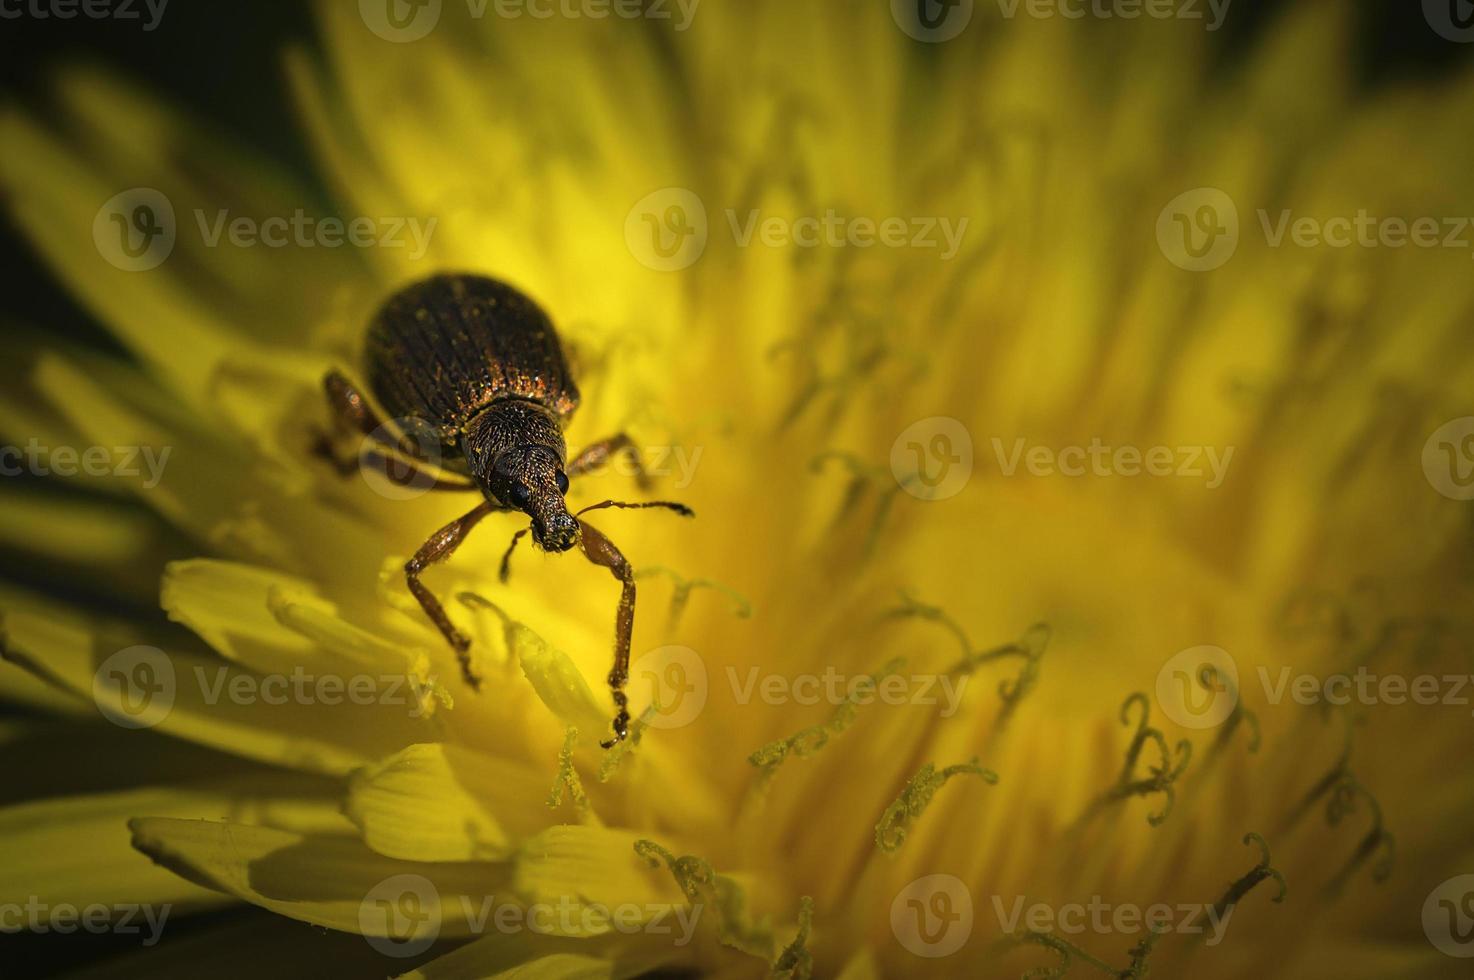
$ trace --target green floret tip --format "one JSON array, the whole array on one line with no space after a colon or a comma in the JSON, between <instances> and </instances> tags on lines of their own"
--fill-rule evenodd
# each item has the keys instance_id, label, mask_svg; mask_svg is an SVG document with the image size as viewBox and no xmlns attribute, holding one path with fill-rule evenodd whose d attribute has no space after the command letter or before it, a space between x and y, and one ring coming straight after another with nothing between
<instances>
[{"instance_id":1,"label":"green floret tip","mask_svg":"<svg viewBox=\"0 0 1474 980\"><path fill-rule=\"evenodd\" d=\"M889 661L877 672L866 677L869 682L868 690L855 690L835 710L827 722L804 729L793 735L767 744L752 753L748 758L749 763L761 770L758 789L766 788L784 761L792 754L800 758L809 757L825 747L832 738L841 734L852 725L857 715L860 704L857 698L873 690L880 682L897 673L905 663L905 657L898 657Z\"/></svg>"},{"instance_id":2,"label":"green floret tip","mask_svg":"<svg viewBox=\"0 0 1474 980\"><path fill-rule=\"evenodd\" d=\"M997 785L998 774L979 765L975 758L969 762L950 766L938 771L933 763L925 763L903 789L899 797L888 806L875 828L876 846L885 853L894 853L904 842L913 823L930 804L936 792L953 776L965 773L978 776L990 785Z\"/></svg>"},{"instance_id":3,"label":"green floret tip","mask_svg":"<svg viewBox=\"0 0 1474 980\"><path fill-rule=\"evenodd\" d=\"M636 853L653 867L666 866L688 900L695 906L707 904L714 908L717 914L718 941L728 947L767 960L772 960L774 940L771 928L766 919L754 924L748 915L746 892L733 878L716 873L707 860L690 855L678 857L655 841L640 839L633 844Z\"/></svg>"}]
</instances>

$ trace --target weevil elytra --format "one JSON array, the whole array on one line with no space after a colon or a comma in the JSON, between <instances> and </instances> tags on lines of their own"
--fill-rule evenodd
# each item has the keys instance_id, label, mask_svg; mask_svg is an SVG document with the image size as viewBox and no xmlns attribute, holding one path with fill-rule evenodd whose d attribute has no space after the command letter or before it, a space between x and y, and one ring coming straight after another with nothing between
<instances>
[{"instance_id":1,"label":"weevil elytra","mask_svg":"<svg viewBox=\"0 0 1474 980\"><path fill-rule=\"evenodd\" d=\"M408 588L455 652L467 684L480 689L469 652L470 642L419 578L425 567L448 558L483 517L495 511L522 511L531 518L531 527L517 532L501 564L501 577L505 582L511 550L526 532L546 551L563 552L577 545L590 562L609 569L622 585L616 616L614 663L607 679L616 709L606 749L627 736L629 716L624 688L628 674L635 601L634 571L606 535L579 518L586 511L608 508L666 508L691 517L691 509L671 501L629 503L607 500L570 514L565 501L570 479L599 468L620 451L633 452L634 445L624 433L593 443L569 462L563 432L580 400L552 322L537 304L510 285L484 276L443 274L421 281L396 292L370 324L365 349L366 381L379 406L396 420L414 420L432 428L440 444L439 472L428 472L425 457L390 429L344 374L331 370L323 380L339 443L356 434L373 440L368 454L387 471L390 466L435 490L480 492L485 499L468 513L435 532L405 565ZM325 438L318 448L348 472L358 463L338 457L333 439Z\"/></svg>"}]
</instances>

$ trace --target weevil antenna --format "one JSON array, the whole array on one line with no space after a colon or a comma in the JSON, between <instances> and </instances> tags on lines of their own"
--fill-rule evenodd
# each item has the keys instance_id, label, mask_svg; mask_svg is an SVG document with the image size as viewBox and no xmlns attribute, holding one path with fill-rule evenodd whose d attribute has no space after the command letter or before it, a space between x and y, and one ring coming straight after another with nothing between
<instances>
[{"instance_id":1,"label":"weevil antenna","mask_svg":"<svg viewBox=\"0 0 1474 980\"><path fill-rule=\"evenodd\" d=\"M631 509L654 508L663 508L672 510L680 515L689 517L694 516L694 511L683 503L668 501L631 502L623 502L611 500L607 500L584 507L575 513L575 517L590 511L609 508Z\"/></svg>"}]
</instances>

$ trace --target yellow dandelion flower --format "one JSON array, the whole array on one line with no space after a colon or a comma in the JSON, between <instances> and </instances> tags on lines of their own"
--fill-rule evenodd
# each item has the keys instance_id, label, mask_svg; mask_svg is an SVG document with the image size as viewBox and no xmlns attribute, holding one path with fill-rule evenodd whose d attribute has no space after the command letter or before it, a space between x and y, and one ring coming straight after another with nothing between
<instances>
[{"instance_id":1,"label":"yellow dandelion flower","mask_svg":"<svg viewBox=\"0 0 1474 980\"><path fill-rule=\"evenodd\" d=\"M1346 5L1308 0L1221 66L1215 33L1181 20L1044 17L986 5L706 3L542 16L447 3L321 4L321 51L290 50L286 72L335 206L314 209L307 182L115 78L85 67L59 75L49 116L12 108L0 117L0 175L13 219L126 354L107 354L18 323L7 329L0 407L6 458L48 478L6 483L1 684L10 773L0 814L0 929L66 933L83 920L131 939L100 975L191 973L246 955L275 973L421 977L808 976L1428 977L1452 975L1470 947L1466 696L1474 347L1464 321L1473 295L1456 216L1473 214L1467 77L1366 92L1353 82ZM630 738L605 751L613 705L605 688L619 583L575 556L523 551L497 575L515 520L494 515L423 579L467 638L479 692L405 585L405 560L477 499L336 471L316 453L327 371L363 372L359 346L374 311L397 290L445 270L496 276L542 304L567 345L584 398L565 435L573 449L628 431L661 496L694 507L694 521L618 509L590 514L637 570ZM650 499L616 466L572 484L570 503Z\"/></svg>"}]
</instances>

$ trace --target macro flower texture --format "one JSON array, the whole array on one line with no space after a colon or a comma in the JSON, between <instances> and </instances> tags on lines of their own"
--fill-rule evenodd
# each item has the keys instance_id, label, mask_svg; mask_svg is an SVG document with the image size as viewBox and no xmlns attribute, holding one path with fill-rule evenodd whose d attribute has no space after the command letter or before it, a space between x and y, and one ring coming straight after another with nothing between
<instances>
[{"instance_id":1,"label":"macro flower texture","mask_svg":"<svg viewBox=\"0 0 1474 980\"><path fill-rule=\"evenodd\" d=\"M1473 73L1460 67L1371 85L1359 69L1357 8L1334 0L1288 2L1233 37L1230 4L835 2L323 2L309 32L278 52L290 103L271 108L314 169L291 167L152 85L80 57L56 65L41 96L10 99L0 116L0 185L12 227L94 324L95 337L6 314L0 372L1 649L0 960L4 976L615 977L1445 978L1466 975L1474 944L1469 600L1474 589ZM631 445L568 486L568 506L675 501L695 512L612 506L585 512L578 546L557 554L536 533L504 557L527 515L494 511L421 578L469 646L458 656L409 589L404 567L433 534L479 505L480 492L441 492L336 424L323 379L337 370L374 402L363 355L365 331L392 295L444 274L500 279L547 311L583 398L564 431L570 456L620 432ZM633 570L629 737L615 740L609 675L626 586L588 542L612 540ZM1469 40L1457 16L1431 2L1404 12L1438 45ZM456 451L420 429L412 453L433 472ZM398 455L417 422L383 414ZM422 388L447 383L441 371L403 364Z\"/></svg>"}]
</instances>

